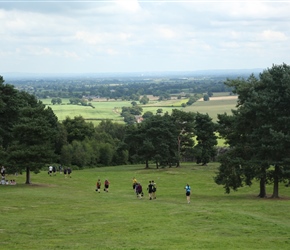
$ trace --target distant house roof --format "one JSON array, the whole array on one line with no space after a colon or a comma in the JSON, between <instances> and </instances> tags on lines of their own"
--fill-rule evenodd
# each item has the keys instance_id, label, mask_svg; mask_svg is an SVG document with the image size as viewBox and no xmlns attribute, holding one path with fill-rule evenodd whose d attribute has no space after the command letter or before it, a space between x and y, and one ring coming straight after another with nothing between
<instances>
[{"instance_id":1,"label":"distant house roof","mask_svg":"<svg viewBox=\"0 0 290 250\"><path fill-rule=\"evenodd\" d=\"M135 119L137 123L141 123L143 121L143 117L141 115L137 115L136 114Z\"/></svg>"}]
</instances>

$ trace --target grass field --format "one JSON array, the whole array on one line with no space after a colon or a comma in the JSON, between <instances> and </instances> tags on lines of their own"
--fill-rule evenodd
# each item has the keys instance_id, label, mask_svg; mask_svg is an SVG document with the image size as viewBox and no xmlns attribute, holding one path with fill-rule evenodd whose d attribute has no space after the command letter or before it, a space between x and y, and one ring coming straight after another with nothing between
<instances>
[{"instance_id":1,"label":"grass field","mask_svg":"<svg viewBox=\"0 0 290 250\"><path fill-rule=\"evenodd\" d=\"M210 101L199 101L194 103L193 105L185 107L183 110L189 112L197 112L205 114L207 113L213 120L215 123L217 120L217 115L220 114L226 113L230 115L232 115L231 110L236 108L237 100L238 99L224 99L221 97L222 98L218 98L214 99L213 97Z\"/></svg>"},{"instance_id":2,"label":"grass field","mask_svg":"<svg viewBox=\"0 0 290 250\"><path fill-rule=\"evenodd\" d=\"M281 185L280 193L281 199L257 199L258 185L243 188L226 196L222 187L215 184L212 179L217 169L217 164L213 163L203 167L190 163L183 163L181 168L151 169L145 171L144 166L120 166L73 171L71 179L59 174L51 177L44 171L37 175L32 174L32 185L21 184L26 180L24 175L17 176L17 186L0 186L1 203L0 210L0 249L99 249L103 250L112 249L152 249L162 250L197 249L289 249L290 239L289 189ZM154 179L157 184L157 200L149 200L146 191L143 199L137 199L131 187L134 175L146 188L148 181ZM103 192L99 193L95 192L95 183L99 177L103 182L107 177L111 183L109 193ZM187 205L184 189L186 183L190 183L192 190L191 203ZM267 186L267 192L271 193L273 187Z\"/></svg>"},{"instance_id":3,"label":"grass field","mask_svg":"<svg viewBox=\"0 0 290 250\"><path fill-rule=\"evenodd\" d=\"M131 106L131 101L117 101L113 100L107 101L95 101L91 103L95 106L94 110L91 106L69 105L69 99L62 99L63 105L51 105L51 99L42 99L41 101L45 104L50 106L60 121L64 120L68 116L71 118L81 115L85 119L91 120L94 124L98 124L101 120L106 119L110 119L116 122L123 123L123 119L120 115L123 106L127 107ZM231 115L231 109L234 109L236 104L236 99L225 99L230 97L224 93L225 96L220 96L221 94L216 97L211 98L211 100L206 102L202 101L199 101L190 106L183 108L181 106L182 103L185 103L189 100L185 99L180 99L182 100L174 99L160 102L156 100L151 100L149 104L145 105L141 105L143 109L143 113L150 111L154 114L156 114L157 109L162 109L163 113L167 112L171 115L172 109L180 109L184 111L198 112L203 113L208 113L211 118L215 121L217 120L217 114L221 114L225 112Z\"/></svg>"}]
</instances>

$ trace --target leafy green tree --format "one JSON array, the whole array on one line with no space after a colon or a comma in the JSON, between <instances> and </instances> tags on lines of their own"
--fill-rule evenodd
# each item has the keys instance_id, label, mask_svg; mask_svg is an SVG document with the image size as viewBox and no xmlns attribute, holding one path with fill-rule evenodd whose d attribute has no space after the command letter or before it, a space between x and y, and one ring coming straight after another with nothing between
<instances>
[{"instance_id":1,"label":"leafy green tree","mask_svg":"<svg viewBox=\"0 0 290 250\"><path fill-rule=\"evenodd\" d=\"M173 109L172 111L171 118L178 132L176 136L177 159L177 163L176 166L180 168L180 162L182 158L183 157L184 157L186 152L190 152L193 150L194 142L193 138L194 136L194 131L195 115L197 114L190 112L185 112L177 109Z\"/></svg>"},{"instance_id":2,"label":"leafy green tree","mask_svg":"<svg viewBox=\"0 0 290 250\"><path fill-rule=\"evenodd\" d=\"M54 106L57 102L57 98L52 98L51 101L51 102Z\"/></svg>"},{"instance_id":3,"label":"leafy green tree","mask_svg":"<svg viewBox=\"0 0 290 250\"><path fill-rule=\"evenodd\" d=\"M171 118L167 113L163 116L159 116L157 115L145 120L146 121L142 122L140 128L142 132L144 142L141 147L140 153L147 163L150 160L154 160L157 168L161 165L170 165L176 162L176 156L177 150L176 143L176 139L178 132Z\"/></svg>"},{"instance_id":4,"label":"leafy green tree","mask_svg":"<svg viewBox=\"0 0 290 250\"><path fill-rule=\"evenodd\" d=\"M60 159L60 163L63 165L70 165L72 164L73 148L71 144L66 144L68 145L63 145L61 149Z\"/></svg>"},{"instance_id":5,"label":"leafy green tree","mask_svg":"<svg viewBox=\"0 0 290 250\"><path fill-rule=\"evenodd\" d=\"M108 143L101 143L99 147L100 153L100 158L99 163L105 166L109 166L112 162L112 161L114 154L114 149L113 145L112 145Z\"/></svg>"},{"instance_id":6,"label":"leafy green tree","mask_svg":"<svg viewBox=\"0 0 290 250\"><path fill-rule=\"evenodd\" d=\"M94 134L95 130L94 129L94 125L91 123L87 123L82 116L77 116L72 119L69 117L66 118L62 123L65 128L67 132L67 139L68 143L72 143L73 140L81 141L85 139L87 136L87 138L91 138Z\"/></svg>"},{"instance_id":7,"label":"leafy green tree","mask_svg":"<svg viewBox=\"0 0 290 250\"><path fill-rule=\"evenodd\" d=\"M118 122L111 122L113 121L106 119L108 120L102 120L99 124L95 129L98 132L104 132L110 135L113 139L117 138L118 140L122 141L125 133L125 125L117 123Z\"/></svg>"},{"instance_id":8,"label":"leafy green tree","mask_svg":"<svg viewBox=\"0 0 290 250\"><path fill-rule=\"evenodd\" d=\"M149 102L149 98L145 95L138 101L142 104L145 105Z\"/></svg>"},{"instance_id":9,"label":"leafy green tree","mask_svg":"<svg viewBox=\"0 0 290 250\"><path fill-rule=\"evenodd\" d=\"M136 123L136 121L135 116L129 113L129 112L125 112L123 113L124 121L124 122L128 124L132 124Z\"/></svg>"},{"instance_id":10,"label":"leafy green tree","mask_svg":"<svg viewBox=\"0 0 290 250\"><path fill-rule=\"evenodd\" d=\"M212 91L208 91L207 94L210 98L211 97L213 96L213 92Z\"/></svg>"},{"instance_id":11,"label":"leafy green tree","mask_svg":"<svg viewBox=\"0 0 290 250\"><path fill-rule=\"evenodd\" d=\"M112 160L113 164L118 165L123 165L128 163L129 155L129 153L127 149L127 145L123 142L120 142L117 146L115 150L114 155Z\"/></svg>"},{"instance_id":12,"label":"leafy green tree","mask_svg":"<svg viewBox=\"0 0 290 250\"><path fill-rule=\"evenodd\" d=\"M84 143L85 142L74 140L76 141L73 141L71 145L72 145L73 154L72 155L72 159L71 161L72 165L75 165L81 168L82 168L88 164L88 154L85 148Z\"/></svg>"},{"instance_id":13,"label":"leafy green tree","mask_svg":"<svg viewBox=\"0 0 290 250\"><path fill-rule=\"evenodd\" d=\"M153 112L149 111L147 111L141 116L145 119L149 118L153 116L154 116Z\"/></svg>"},{"instance_id":14,"label":"leafy green tree","mask_svg":"<svg viewBox=\"0 0 290 250\"><path fill-rule=\"evenodd\" d=\"M161 114L163 113L163 109L160 108L156 110L156 114L162 115Z\"/></svg>"},{"instance_id":15,"label":"leafy green tree","mask_svg":"<svg viewBox=\"0 0 290 250\"><path fill-rule=\"evenodd\" d=\"M215 135L216 127L212 120L209 116L208 114L203 114L197 113L195 116L195 124L194 126L196 138L198 143L195 147L196 157L197 163L202 163L202 165L206 165L216 154L216 150L215 147L217 144L217 136Z\"/></svg>"},{"instance_id":16,"label":"leafy green tree","mask_svg":"<svg viewBox=\"0 0 290 250\"><path fill-rule=\"evenodd\" d=\"M170 165L176 162L176 150L177 152L176 142L177 132L174 124L168 114L163 115L165 116L153 116L146 119L141 123L127 127L125 138L125 143L127 144L130 158L128 159L132 162L145 162L145 168L149 168L149 161L155 161L157 169L161 165Z\"/></svg>"},{"instance_id":17,"label":"leafy green tree","mask_svg":"<svg viewBox=\"0 0 290 250\"><path fill-rule=\"evenodd\" d=\"M139 156L139 152L141 149L144 140L144 136L143 132L145 131L141 131L141 124L128 124L126 127L124 138L124 143L126 144L126 148L128 151L129 155L128 159L130 163L141 163L141 157Z\"/></svg>"},{"instance_id":18,"label":"leafy green tree","mask_svg":"<svg viewBox=\"0 0 290 250\"><path fill-rule=\"evenodd\" d=\"M61 104L62 103L62 99L58 97L57 99L56 97L56 100L57 104Z\"/></svg>"},{"instance_id":19,"label":"leafy green tree","mask_svg":"<svg viewBox=\"0 0 290 250\"><path fill-rule=\"evenodd\" d=\"M208 94L204 94L203 99L205 101L209 101L210 99Z\"/></svg>"},{"instance_id":20,"label":"leafy green tree","mask_svg":"<svg viewBox=\"0 0 290 250\"><path fill-rule=\"evenodd\" d=\"M55 153L58 155L62 154L61 153L62 147L68 143L67 140L67 133L66 129L62 123L58 123L57 126L58 127L58 131L55 144Z\"/></svg>"},{"instance_id":21,"label":"leafy green tree","mask_svg":"<svg viewBox=\"0 0 290 250\"><path fill-rule=\"evenodd\" d=\"M196 102L198 99L198 97L196 96L190 96L190 97L186 104L189 106Z\"/></svg>"}]
</instances>

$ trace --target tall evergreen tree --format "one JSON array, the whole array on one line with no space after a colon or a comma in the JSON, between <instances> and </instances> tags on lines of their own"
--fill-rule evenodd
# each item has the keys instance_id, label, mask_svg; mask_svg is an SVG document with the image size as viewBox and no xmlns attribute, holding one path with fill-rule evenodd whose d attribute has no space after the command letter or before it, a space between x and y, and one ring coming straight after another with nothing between
<instances>
[{"instance_id":1,"label":"tall evergreen tree","mask_svg":"<svg viewBox=\"0 0 290 250\"><path fill-rule=\"evenodd\" d=\"M16 166L19 170L26 169L26 184L30 184L30 171L38 173L40 169L48 163L56 160L55 150L55 146L58 130L57 118L54 114L51 108L46 108L42 103L37 101L35 97L23 92L21 97L27 101L27 105L21 108L20 109L20 116L17 122L12 129L13 135L13 139L7 150L8 154L8 161L11 165Z\"/></svg>"},{"instance_id":2,"label":"tall evergreen tree","mask_svg":"<svg viewBox=\"0 0 290 250\"><path fill-rule=\"evenodd\" d=\"M230 188L234 189L244 184L242 183L250 184L253 178L257 178L260 182L260 197L265 197L265 182L273 183L273 192L272 197L276 198L279 197L279 182L281 182L289 180L290 154L290 111L288 107L290 104L290 66L283 64L281 65L273 65L272 68L263 71L258 79L251 75L247 80L241 79L231 80L227 81L227 85L234 88L235 93L239 95L237 109L230 118L225 115L219 116L219 131L227 140L231 147L229 163L225 164L227 156L223 157L219 172L216 178L217 184L224 184L229 192ZM235 165L240 169L237 173L242 181L237 185L232 185L233 181L227 181L231 177L226 174L226 168L233 166L230 162L237 162L238 158L240 163Z\"/></svg>"},{"instance_id":3,"label":"tall evergreen tree","mask_svg":"<svg viewBox=\"0 0 290 250\"><path fill-rule=\"evenodd\" d=\"M195 147L195 151L196 153L195 155L197 163L202 163L202 165L205 165L210 162L211 158L212 160L216 154L216 150L215 147L217 144L217 137L215 134L216 130L216 126L215 125L212 121L208 114L203 114L197 113L195 116L195 122L194 126L196 138L198 143Z\"/></svg>"}]
</instances>

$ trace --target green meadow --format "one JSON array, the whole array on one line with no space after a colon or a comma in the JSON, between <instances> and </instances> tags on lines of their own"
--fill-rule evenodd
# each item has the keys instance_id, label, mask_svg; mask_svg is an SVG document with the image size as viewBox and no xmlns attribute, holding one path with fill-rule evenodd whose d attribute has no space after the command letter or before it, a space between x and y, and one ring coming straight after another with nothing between
<instances>
[{"instance_id":1,"label":"green meadow","mask_svg":"<svg viewBox=\"0 0 290 250\"><path fill-rule=\"evenodd\" d=\"M42 99L41 101L45 104L51 107L56 115L60 121L64 120L68 116L72 118L81 115L84 119L91 120L94 124L98 124L101 120L106 119L110 119L116 122L123 123L123 119L120 115L121 110L122 112L122 107L127 106L125 107L131 106L131 101L118 101L113 100L105 101L95 101L91 102L95 108L88 106L74 105L70 105L68 99L62 99L62 105L51 105L51 99ZM143 113L150 111L154 114L156 114L157 109L162 109L163 113L167 112L170 114L172 111L172 109L179 109L185 111L198 112L203 113L207 113L215 122L217 119L217 114L221 114L225 113L231 114L231 109L234 109L236 104L236 99L225 99L219 96L220 99L214 100L214 98L211 100L206 102L202 101L199 101L190 106L184 107L186 108L181 107L182 103L186 103L189 99L183 99L179 100L175 99L170 100L162 101L151 100L147 105L140 105L143 109Z\"/></svg>"},{"instance_id":2,"label":"green meadow","mask_svg":"<svg viewBox=\"0 0 290 250\"><path fill-rule=\"evenodd\" d=\"M261 199L256 197L259 191L259 187L256 183L251 187L245 187L236 192L225 194L223 188L215 184L213 180L218 167L217 163L211 163L204 167L190 163L183 163L181 168L150 169L144 169L144 165L117 166L73 171L72 178L65 178L63 174L58 174L50 177L46 171L31 176L32 185L25 185L25 175L6 177L16 179L17 186L0 185L1 204L0 209L0 249L45 249L99 249L103 250L128 249L174 250L199 249L289 249L290 239L289 189L281 185L280 192L281 199ZM132 188L132 179L134 175L143 185L144 195L143 199L136 198ZM157 184L157 200L149 200L146 188L149 180L154 180ZM99 177L103 181L109 178L110 184L109 192L96 193L95 184ZM192 188L191 203L187 205L184 188L187 182ZM267 191L270 196L273 187L269 185Z\"/></svg>"},{"instance_id":3,"label":"green meadow","mask_svg":"<svg viewBox=\"0 0 290 250\"><path fill-rule=\"evenodd\" d=\"M197 112L205 114L207 113L213 120L215 123L217 120L217 115L226 113L230 115L231 115L231 110L236 108L237 100L238 99L225 99L221 98L221 99L212 100L208 101L199 101L194 103L193 105L185 107L183 110L185 111L192 112Z\"/></svg>"}]
</instances>

